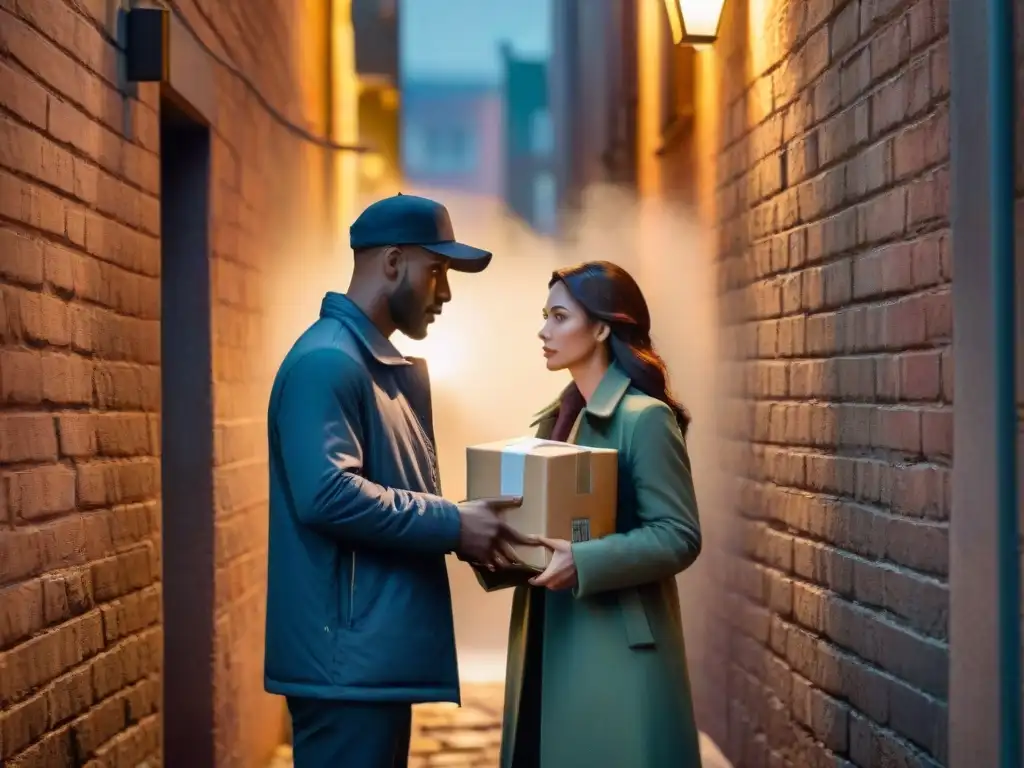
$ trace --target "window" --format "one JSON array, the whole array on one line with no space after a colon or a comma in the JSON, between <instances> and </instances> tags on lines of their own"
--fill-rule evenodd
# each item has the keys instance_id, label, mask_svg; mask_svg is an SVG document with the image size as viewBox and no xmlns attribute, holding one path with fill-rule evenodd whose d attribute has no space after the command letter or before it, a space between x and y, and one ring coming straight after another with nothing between
<instances>
[{"instance_id":1,"label":"window","mask_svg":"<svg viewBox=\"0 0 1024 768\"><path fill-rule=\"evenodd\" d=\"M451 175L466 174L476 170L478 149L476 137L463 126L409 126L406 131L404 151L404 157L407 170L412 173Z\"/></svg>"},{"instance_id":2,"label":"window","mask_svg":"<svg viewBox=\"0 0 1024 768\"><path fill-rule=\"evenodd\" d=\"M533 225L538 231L549 234L554 233L557 225L557 213L558 209L555 178L552 173L546 171L537 174L533 180L532 191Z\"/></svg>"},{"instance_id":3,"label":"window","mask_svg":"<svg viewBox=\"0 0 1024 768\"><path fill-rule=\"evenodd\" d=\"M413 173L426 171L429 163L429 155L426 144L426 137L424 132L410 125L406 131L403 143L402 151L406 168Z\"/></svg>"},{"instance_id":4,"label":"window","mask_svg":"<svg viewBox=\"0 0 1024 768\"><path fill-rule=\"evenodd\" d=\"M529 135L529 144L532 154L537 157L549 157L554 152L554 136L553 125L550 112L547 108L533 111L530 118Z\"/></svg>"}]
</instances>

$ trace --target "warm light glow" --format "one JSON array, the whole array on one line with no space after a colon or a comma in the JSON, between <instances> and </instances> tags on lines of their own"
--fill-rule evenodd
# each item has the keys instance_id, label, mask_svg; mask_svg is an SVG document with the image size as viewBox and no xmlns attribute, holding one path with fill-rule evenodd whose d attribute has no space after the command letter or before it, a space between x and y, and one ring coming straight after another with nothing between
<instances>
[{"instance_id":1,"label":"warm light glow","mask_svg":"<svg viewBox=\"0 0 1024 768\"><path fill-rule=\"evenodd\" d=\"M362 171L364 178L371 182L376 182L382 179L387 169L384 158L381 155L374 153L363 156L363 164Z\"/></svg>"},{"instance_id":2,"label":"warm light glow","mask_svg":"<svg viewBox=\"0 0 1024 768\"><path fill-rule=\"evenodd\" d=\"M427 338L420 340L412 340L397 336L395 342L405 354L423 358L427 361L432 383L443 386L456 382L466 363L465 341L457 323L450 322L451 318L442 315L438 320L437 325L431 327ZM449 308L446 313L452 313Z\"/></svg>"},{"instance_id":3,"label":"warm light glow","mask_svg":"<svg viewBox=\"0 0 1024 768\"><path fill-rule=\"evenodd\" d=\"M661 159L657 152L662 142L665 90L663 84L663 70L665 63L665 48L669 45L664 36L664 21L661 10L655 2L641 2L637 8L638 43L637 48L637 72L638 102L636 120L637 139L636 144L638 169L637 174L637 192L643 197L662 195L664 178Z\"/></svg>"},{"instance_id":4,"label":"warm light glow","mask_svg":"<svg viewBox=\"0 0 1024 768\"><path fill-rule=\"evenodd\" d=\"M397 89L393 88L386 88L381 90L380 95L381 104L384 109L391 110L395 110L399 108L400 104L400 95Z\"/></svg>"},{"instance_id":5,"label":"warm light glow","mask_svg":"<svg viewBox=\"0 0 1024 768\"><path fill-rule=\"evenodd\" d=\"M340 143L355 144L360 141L358 99L360 86L355 64L355 34L352 22L352 0L332 0L331 16L333 24L331 31L333 60L332 65L334 86L333 101L333 114L334 140ZM359 171L363 159L355 153L335 153L333 160L337 196L339 235L347 238L347 228L358 212Z\"/></svg>"},{"instance_id":6,"label":"warm light glow","mask_svg":"<svg viewBox=\"0 0 1024 768\"><path fill-rule=\"evenodd\" d=\"M725 0L664 0L669 19L673 40L677 44L707 44L713 42L717 36Z\"/></svg>"}]
</instances>

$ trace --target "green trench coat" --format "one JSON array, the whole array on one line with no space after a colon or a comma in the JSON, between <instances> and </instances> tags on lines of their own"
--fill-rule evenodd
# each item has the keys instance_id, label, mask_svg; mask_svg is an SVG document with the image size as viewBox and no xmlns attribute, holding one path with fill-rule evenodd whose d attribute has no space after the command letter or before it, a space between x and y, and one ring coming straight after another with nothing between
<instances>
[{"instance_id":1,"label":"green trench coat","mask_svg":"<svg viewBox=\"0 0 1024 768\"><path fill-rule=\"evenodd\" d=\"M701 768L675 576L694 562L702 546L694 489L684 440L668 407L633 388L624 372L613 365L577 421L575 444L619 450L617 533L602 539L572 545L579 581L575 590L556 592L521 584L523 577L477 570L478 579L487 591L515 586L509 637L501 768ZM538 437L549 437L559 409L555 402L535 422Z\"/></svg>"}]
</instances>

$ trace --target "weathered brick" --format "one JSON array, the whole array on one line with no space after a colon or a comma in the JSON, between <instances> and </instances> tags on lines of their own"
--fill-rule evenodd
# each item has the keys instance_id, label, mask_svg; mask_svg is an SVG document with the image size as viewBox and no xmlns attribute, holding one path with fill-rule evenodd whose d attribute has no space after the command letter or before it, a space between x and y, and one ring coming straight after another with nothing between
<instances>
[{"instance_id":1,"label":"weathered brick","mask_svg":"<svg viewBox=\"0 0 1024 768\"><path fill-rule=\"evenodd\" d=\"M51 465L9 473L0 477L0 481L5 486L7 502L12 516L21 521L31 521L39 518L72 511L76 508L75 473L71 468L61 465Z\"/></svg>"},{"instance_id":2,"label":"weathered brick","mask_svg":"<svg viewBox=\"0 0 1024 768\"><path fill-rule=\"evenodd\" d=\"M8 218L49 235L63 236L65 229L65 212L67 205L58 195L27 180L18 177L0 169L0 213Z\"/></svg>"},{"instance_id":3,"label":"weathered brick","mask_svg":"<svg viewBox=\"0 0 1024 768\"><path fill-rule=\"evenodd\" d=\"M159 621L161 608L159 591L154 587L147 587L141 591L129 593L122 598L101 606L107 643L111 644L124 637L135 634Z\"/></svg>"},{"instance_id":4,"label":"weathered brick","mask_svg":"<svg viewBox=\"0 0 1024 768\"><path fill-rule=\"evenodd\" d=\"M43 588L45 619L48 624L60 623L92 609L94 605L91 582L87 574L80 571L69 571L59 575L48 575L43 578Z\"/></svg>"},{"instance_id":5,"label":"weathered brick","mask_svg":"<svg viewBox=\"0 0 1024 768\"><path fill-rule=\"evenodd\" d=\"M5 415L0 414L0 464L12 464L33 461L51 461L57 459L57 441L53 417L48 414L13 413Z\"/></svg>"},{"instance_id":6,"label":"weathered brick","mask_svg":"<svg viewBox=\"0 0 1024 768\"><path fill-rule=\"evenodd\" d=\"M84 458L96 454L97 446L95 427L95 418L92 414L84 413L67 413L60 415L57 419L60 447L60 453L64 456L76 458Z\"/></svg>"},{"instance_id":7,"label":"weathered brick","mask_svg":"<svg viewBox=\"0 0 1024 768\"><path fill-rule=\"evenodd\" d=\"M83 666L56 680L47 692L51 725L61 725L90 708L95 700L93 692L91 667Z\"/></svg>"},{"instance_id":8,"label":"weathered brick","mask_svg":"<svg viewBox=\"0 0 1024 768\"><path fill-rule=\"evenodd\" d=\"M944 704L894 679L890 684L890 696L891 708L890 726L893 731L945 762L948 713Z\"/></svg>"},{"instance_id":9,"label":"weathered brick","mask_svg":"<svg viewBox=\"0 0 1024 768\"><path fill-rule=\"evenodd\" d=\"M47 104L47 95L45 90L31 77L14 69L5 62L0 64L0 104L27 122L39 128L44 128L46 124Z\"/></svg>"},{"instance_id":10,"label":"weathered brick","mask_svg":"<svg viewBox=\"0 0 1024 768\"><path fill-rule=\"evenodd\" d=\"M33 635L45 625L44 607L42 585L40 581L31 581L0 590L0 651Z\"/></svg>"},{"instance_id":11,"label":"weathered brick","mask_svg":"<svg viewBox=\"0 0 1024 768\"><path fill-rule=\"evenodd\" d=\"M908 352L899 357L899 392L901 400L924 401L939 400L942 386L941 365L941 352L935 350L922 352Z\"/></svg>"},{"instance_id":12,"label":"weathered brick","mask_svg":"<svg viewBox=\"0 0 1024 768\"><path fill-rule=\"evenodd\" d=\"M921 416L922 452L929 458L948 458L952 456L953 446L953 414L951 409L947 408L922 410Z\"/></svg>"},{"instance_id":13,"label":"weathered brick","mask_svg":"<svg viewBox=\"0 0 1024 768\"><path fill-rule=\"evenodd\" d=\"M48 725L48 713L46 696L42 694L33 697L0 713L0 756L7 759L21 751L46 732Z\"/></svg>"},{"instance_id":14,"label":"weathered brick","mask_svg":"<svg viewBox=\"0 0 1024 768\"><path fill-rule=\"evenodd\" d=\"M943 167L912 182L907 191L907 224L913 227L922 226L930 222L941 220L948 215L949 207L949 173L947 167Z\"/></svg>"},{"instance_id":15,"label":"weathered brick","mask_svg":"<svg viewBox=\"0 0 1024 768\"><path fill-rule=\"evenodd\" d=\"M152 583L152 559L154 555L148 547L139 547L92 564L91 578L95 597L98 602L103 602L123 595L133 590L140 589Z\"/></svg>"},{"instance_id":16,"label":"weathered brick","mask_svg":"<svg viewBox=\"0 0 1024 768\"><path fill-rule=\"evenodd\" d=\"M902 179L915 175L948 159L950 150L949 117L947 110L944 106L926 117L923 121L901 131L895 138L893 147L895 179Z\"/></svg>"},{"instance_id":17,"label":"weathered brick","mask_svg":"<svg viewBox=\"0 0 1024 768\"><path fill-rule=\"evenodd\" d=\"M10 761L11 768L74 768L75 762L70 729L66 727L52 731Z\"/></svg>"},{"instance_id":18,"label":"weathered brick","mask_svg":"<svg viewBox=\"0 0 1024 768\"><path fill-rule=\"evenodd\" d=\"M76 753L83 757L88 757L96 753L99 748L124 728L126 721L125 703L118 698L109 698L72 723L72 729L74 736Z\"/></svg>"},{"instance_id":19,"label":"weathered brick","mask_svg":"<svg viewBox=\"0 0 1024 768\"><path fill-rule=\"evenodd\" d=\"M12 230L0 229L0 253L4 254L0 262L0 278L31 287L42 286L43 277L42 245L38 241ZM0 81L2 81L4 66L0 62ZM0 84L0 93L4 87Z\"/></svg>"},{"instance_id":20,"label":"weathered brick","mask_svg":"<svg viewBox=\"0 0 1024 768\"><path fill-rule=\"evenodd\" d=\"M870 52L872 79L880 80L895 71L909 59L911 47L910 25L907 17L902 16L895 19L887 26L876 33L872 38L869 46Z\"/></svg>"},{"instance_id":21,"label":"weathered brick","mask_svg":"<svg viewBox=\"0 0 1024 768\"><path fill-rule=\"evenodd\" d=\"M853 47L860 37L860 6L859 2L844 3L831 22L831 51L833 60L839 58Z\"/></svg>"},{"instance_id":22,"label":"weathered brick","mask_svg":"<svg viewBox=\"0 0 1024 768\"><path fill-rule=\"evenodd\" d=\"M934 41L940 36L944 36L948 31L948 7L940 0L918 0L911 5L907 15L909 25L912 47L916 50Z\"/></svg>"},{"instance_id":23,"label":"weathered brick","mask_svg":"<svg viewBox=\"0 0 1024 768\"><path fill-rule=\"evenodd\" d=\"M42 359L38 352L12 349L0 349L0 403L23 405L35 405L41 402L43 398Z\"/></svg>"},{"instance_id":24,"label":"weathered brick","mask_svg":"<svg viewBox=\"0 0 1024 768\"><path fill-rule=\"evenodd\" d=\"M90 360L75 356L48 352L43 352L41 363L43 381L43 398L52 403L62 405L90 405L93 400L93 364Z\"/></svg>"},{"instance_id":25,"label":"weathered brick","mask_svg":"<svg viewBox=\"0 0 1024 768\"><path fill-rule=\"evenodd\" d=\"M4 707L23 700L30 691L44 685L97 653L103 646L102 625L98 614L94 613L82 616L49 632L35 637L9 651L0 661L6 663L7 672L0 681L0 702Z\"/></svg>"},{"instance_id":26,"label":"weathered brick","mask_svg":"<svg viewBox=\"0 0 1024 768\"><path fill-rule=\"evenodd\" d=\"M948 488L950 473L948 469L926 464L894 466L889 473L886 498L891 502L893 511L913 516L944 520L949 517L949 499Z\"/></svg>"},{"instance_id":27,"label":"weathered brick","mask_svg":"<svg viewBox=\"0 0 1024 768\"><path fill-rule=\"evenodd\" d=\"M867 719L852 712L850 724L850 756L857 765L879 764L885 761L895 761L916 768L935 768L940 764L921 754L907 743L891 732L881 728Z\"/></svg>"}]
</instances>

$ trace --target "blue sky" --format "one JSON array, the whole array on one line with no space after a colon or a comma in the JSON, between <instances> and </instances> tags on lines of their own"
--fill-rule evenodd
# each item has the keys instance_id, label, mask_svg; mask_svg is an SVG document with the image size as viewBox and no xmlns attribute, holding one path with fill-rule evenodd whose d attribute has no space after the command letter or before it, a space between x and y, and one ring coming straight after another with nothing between
<instances>
[{"instance_id":1,"label":"blue sky","mask_svg":"<svg viewBox=\"0 0 1024 768\"><path fill-rule=\"evenodd\" d=\"M549 50L550 25L549 16L549 0L400 0L400 36L403 77L498 80L500 73L500 44L504 40L511 42L515 51L522 55L546 56Z\"/></svg>"}]
</instances>

